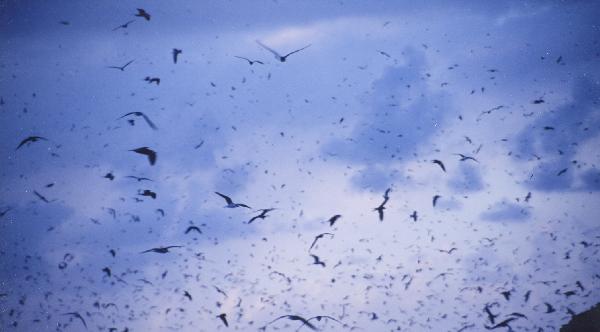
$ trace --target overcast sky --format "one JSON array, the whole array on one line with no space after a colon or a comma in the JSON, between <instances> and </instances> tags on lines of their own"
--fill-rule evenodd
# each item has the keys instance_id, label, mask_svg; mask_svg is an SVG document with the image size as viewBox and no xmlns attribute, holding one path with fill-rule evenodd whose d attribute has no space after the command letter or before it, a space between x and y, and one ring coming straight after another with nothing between
<instances>
[{"instance_id":1,"label":"overcast sky","mask_svg":"<svg viewBox=\"0 0 600 332\"><path fill-rule=\"evenodd\" d=\"M78 312L92 331L227 331L255 331L282 315L333 316L309 321L323 331L482 331L509 318L515 330L552 331L600 301L600 150L600 5L592 1L456 2L431 1L415 7L414 2L171 1L167 2L11 1L0 2L0 290L0 329L12 331L81 331L84 323L71 313ZM303 323L283 318L267 326L265 330L296 331ZM226 208L217 191L251 207ZM129 151L146 146L158 155L153 166L144 155ZM310 45L281 62L257 41L283 55ZM382 222L375 210L389 191ZM163 253L141 251L167 246L182 246ZM123 114L142 111L158 129L154 129L140 116ZM265 219L248 220L270 207ZM135 15L143 7L151 20ZM182 50L174 64L172 49ZM41 139L18 145L32 135ZM309 251L316 235L331 232L319 239ZM312 255L318 256L325 266L315 264ZM153 181L139 181L128 176L145 177ZM497 316L492 323L485 307ZM143 79L160 78L159 85ZM327 220L341 214L332 226ZM218 317L225 313L228 327Z\"/></svg>"}]
</instances>

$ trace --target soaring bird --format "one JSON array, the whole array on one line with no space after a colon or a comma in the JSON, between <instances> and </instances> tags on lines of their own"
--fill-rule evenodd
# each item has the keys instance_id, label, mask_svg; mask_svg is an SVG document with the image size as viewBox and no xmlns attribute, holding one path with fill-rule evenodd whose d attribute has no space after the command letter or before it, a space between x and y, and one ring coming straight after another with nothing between
<instances>
[{"instance_id":1,"label":"soaring bird","mask_svg":"<svg viewBox=\"0 0 600 332\"><path fill-rule=\"evenodd\" d=\"M409 217L413 219L414 222L416 222L418 218L417 211L415 210Z\"/></svg>"},{"instance_id":2,"label":"soaring bird","mask_svg":"<svg viewBox=\"0 0 600 332\"><path fill-rule=\"evenodd\" d=\"M454 251L458 249L455 247L450 248L452 249L446 250L442 249L438 249L439 252L441 252L445 253L450 254Z\"/></svg>"},{"instance_id":3,"label":"soaring bird","mask_svg":"<svg viewBox=\"0 0 600 332\"><path fill-rule=\"evenodd\" d=\"M143 180L148 181L149 181L153 182L154 181L150 179L145 177L129 176L126 176L126 178L131 178L137 180L138 182L145 181ZM133 151L132 149L131 151Z\"/></svg>"},{"instance_id":4,"label":"soaring bird","mask_svg":"<svg viewBox=\"0 0 600 332\"><path fill-rule=\"evenodd\" d=\"M139 117L142 117L146 122L152 129L156 130L158 129L156 125L151 121L147 115L142 112L138 111L134 111L136 112L130 112L125 114L118 118L119 119L121 119L131 115Z\"/></svg>"},{"instance_id":5,"label":"soaring bird","mask_svg":"<svg viewBox=\"0 0 600 332\"><path fill-rule=\"evenodd\" d=\"M564 169L563 169L557 173L557 176L559 176L567 172L568 169L566 168Z\"/></svg>"},{"instance_id":6,"label":"soaring bird","mask_svg":"<svg viewBox=\"0 0 600 332\"><path fill-rule=\"evenodd\" d=\"M245 60L251 65L253 65L255 63L261 64L265 65L264 64L262 61L256 60L251 60L247 58L238 56L234 56L234 57Z\"/></svg>"},{"instance_id":7,"label":"soaring bird","mask_svg":"<svg viewBox=\"0 0 600 332\"><path fill-rule=\"evenodd\" d=\"M166 247L161 247L149 249L142 252L140 253L145 253L152 252L164 254L164 253L168 253L170 248L180 248L183 246L168 246Z\"/></svg>"},{"instance_id":8,"label":"soaring bird","mask_svg":"<svg viewBox=\"0 0 600 332\"><path fill-rule=\"evenodd\" d=\"M311 46L311 44L308 45L304 47L291 52L283 56L281 55L276 51L272 49L260 42L261 41L256 40L257 43L264 48L270 52L275 56L275 58L281 62L285 62L288 56L301 51Z\"/></svg>"},{"instance_id":9,"label":"soaring bird","mask_svg":"<svg viewBox=\"0 0 600 332\"><path fill-rule=\"evenodd\" d=\"M318 235L314 238L314 240L311 245L308 251L310 252L310 251L315 245L318 240L322 238L326 235L330 235L332 239L334 236L334 234L330 233L322 233Z\"/></svg>"},{"instance_id":10,"label":"soaring bird","mask_svg":"<svg viewBox=\"0 0 600 332\"><path fill-rule=\"evenodd\" d=\"M473 157L464 155L464 154L457 153L453 154L461 157L460 161L473 160L473 161L478 162L478 160Z\"/></svg>"},{"instance_id":11,"label":"soaring bird","mask_svg":"<svg viewBox=\"0 0 600 332\"><path fill-rule=\"evenodd\" d=\"M340 324L342 324L340 321L330 316L326 315L319 315L310 318L306 320L308 321L312 321L311 320L315 319L320 322L323 318L324 319L332 320ZM301 325L297 330L298 330L305 325Z\"/></svg>"},{"instance_id":12,"label":"soaring bird","mask_svg":"<svg viewBox=\"0 0 600 332\"><path fill-rule=\"evenodd\" d=\"M439 165L444 172L446 172L446 170L444 164L443 165L442 161L435 159L436 160L432 160L432 162Z\"/></svg>"},{"instance_id":13,"label":"soaring bird","mask_svg":"<svg viewBox=\"0 0 600 332\"><path fill-rule=\"evenodd\" d=\"M191 301L192 301L192 297L190 293L188 291L184 291L184 294L183 295L189 299Z\"/></svg>"},{"instance_id":14,"label":"soaring bird","mask_svg":"<svg viewBox=\"0 0 600 332\"><path fill-rule=\"evenodd\" d=\"M87 325L83 317L77 312L70 312L62 314L65 315L72 316L77 318L80 319L85 328L87 329Z\"/></svg>"},{"instance_id":15,"label":"soaring bird","mask_svg":"<svg viewBox=\"0 0 600 332\"><path fill-rule=\"evenodd\" d=\"M36 191L34 189L33 193L41 200L46 203L50 203L50 202L47 198Z\"/></svg>"},{"instance_id":16,"label":"soaring bird","mask_svg":"<svg viewBox=\"0 0 600 332\"><path fill-rule=\"evenodd\" d=\"M384 198L383 202L377 207L372 210L379 212L378 213L380 222L381 221L383 221L384 217L385 204L388 202L389 198L389 194L391 190L391 188L388 188L385 192L383 196Z\"/></svg>"},{"instance_id":17,"label":"soaring bird","mask_svg":"<svg viewBox=\"0 0 600 332\"><path fill-rule=\"evenodd\" d=\"M202 234L202 232L199 228L199 227L192 225L190 227L189 225L185 232L185 234L187 234L193 230L201 234Z\"/></svg>"},{"instance_id":18,"label":"soaring bird","mask_svg":"<svg viewBox=\"0 0 600 332\"><path fill-rule=\"evenodd\" d=\"M342 217L341 216L340 214L335 214L337 215L332 216L328 221L330 225L330 227L333 226L338 219Z\"/></svg>"},{"instance_id":19,"label":"soaring bird","mask_svg":"<svg viewBox=\"0 0 600 332\"><path fill-rule=\"evenodd\" d=\"M303 323L302 327L303 326L305 325L311 329L316 331L318 329L306 319L298 315L283 315L268 323L267 325L269 325L283 318L286 318L293 321L299 321Z\"/></svg>"},{"instance_id":20,"label":"soaring bird","mask_svg":"<svg viewBox=\"0 0 600 332\"><path fill-rule=\"evenodd\" d=\"M40 140L44 140L47 141L48 139L38 136L29 136L21 141L19 145L17 146L16 150L17 150L26 144L28 146L32 143Z\"/></svg>"},{"instance_id":21,"label":"soaring bird","mask_svg":"<svg viewBox=\"0 0 600 332\"><path fill-rule=\"evenodd\" d=\"M131 151L147 156L147 157L149 161L150 165L154 165L156 161L157 157L157 156L156 152L152 150L147 147L140 147L142 148L138 148L128 151Z\"/></svg>"},{"instance_id":22,"label":"soaring bird","mask_svg":"<svg viewBox=\"0 0 600 332\"><path fill-rule=\"evenodd\" d=\"M321 261L319 257L313 254L309 255L313 258L314 262L311 264L316 265L321 265L322 267L326 267L326 264L322 261Z\"/></svg>"},{"instance_id":23,"label":"soaring bird","mask_svg":"<svg viewBox=\"0 0 600 332\"><path fill-rule=\"evenodd\" d=\"M127 26L135 21L133 20L131 20L114 28L112 31L115 31L122 28L125 29L129 27Z\"/></svg>"},{"instance_id":24,"label":"soaring bird","mask_svg":"<svg viewBox=\"0 0 600 332\"><path fill-rule=\"evenodd\" d=\"M134 15L137 17L142 17L146 20L149 21L151 17L144 9L138 8L137 9L138 13Z\"/></svg>"},{"instance_id":25,"label":"soaring bird","mask_svg":"<svg viewBox=\"0 0 600 332\"><path fill-rule=\"evenodd\" d=\"M435 207L437 202L441 196L439 195L434 195L433 198L432 202L433 206L434 207Z\"/></svg>"},{"instance_id":26,"label":"soaring bird","mask_svg":"<svg viewBox=\"0 0 600 332\"><path fill-rule=\"evenodd\" d=\"M222 313L217 316L223 323L227 328L228 326L228 322L226 318L226 314L224 313Z\"/></svg>"},{"instance_id":27,"label":"soaring bird","mask_svg":"<svg viewBox=\"0 0 600 332\"><path fill-rule=\"evenodd\" d=\"M157 87L160 83L160 78L156 77L145 76L144 81L147 81L149 84L156 83Z\"/></svg>"},{"instance_id":28,"label":"soaring bird","mask_svg":"<svg viewBox=\"0 0 600 332\"><path fill-rule=\"evenodd\" d=\"M173 48L172 51L173 60L174 64L176 64L178 59L178 55L182 53L182 51L181 49Z\"/></svg>"},{"instance_id":29,"label":"soaring bird","mask_svg":"<svg viewBox=\"0 0 600 332\"><path fill-rule=\"evenodd\" d=\"M106 178L112 181L116 178L115 177L112 173L112 172L107 173L104 177L105 178Z\"/></svg>"},{"instance_id":30,"label":"soaring bird","mask_svg":"<svg viewBox=\"0 0 600 332\"><path fill-rule=\"evenodd\" d=\"M251 218L247 223L249 224L253 222L254 220L259 219L263 219L263 220L267 217L267 213L271 211L275 210L275 208L270 208L266 209L262 209L260 214Z\"/></svg>"},{"instance_id":31,"label":"soaring bird","mask_svg":"<svg viewBox=\"0 0 600 332\"><path fill-rule=\"evenodd\" d=\"M122 71L124 71L125 68L135 61L135 60L135 59L128 62L124 65L119 67L120 66L108 66L108 68L118 69Z\"/></svg>"},{"instance_id":32,"label":"soaring bird","mask_svg":"<svg viewBox=\"0 0 600 332\"><path fill-rule=\"evenodd\" d=\"M234 203L231 198L225 195L218 192L216 192L214 193L220 196L225 200L227 204L225 207L228 208L232 208L243 207L248 208L250 209L251 207L245 204L239 203Z\"/></svg>"},{"instance_id":33,"label":"soaring bird","mask_svg":"<svg viewBox=\"0 0 600 332\"><path fill-rule=\"evenodd\" d=\"M144 192L138 192L138 195L143 196L147 196L153 198L151 199L156 199L157 195L156 193L150 190L146 189L142 191Z\"/></svg>"}]
</instances>

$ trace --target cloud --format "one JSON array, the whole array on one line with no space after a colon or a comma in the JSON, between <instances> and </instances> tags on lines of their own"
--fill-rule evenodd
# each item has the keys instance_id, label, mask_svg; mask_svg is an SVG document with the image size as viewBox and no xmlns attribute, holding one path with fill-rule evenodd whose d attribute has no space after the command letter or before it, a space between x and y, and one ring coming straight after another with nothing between
<instances>
[{"instance_id":1,"label":"cloud","mask_svg":"<svg viewBox=\"0 0 600 332\"><path fill-rule=\"evenodd\" d=\"M484 220L491 221L522 221L526 220L530 218L530 212L525 208L517 204L504 201L495 204L486 211L480 214L480 218Z\"/></svg>"}]
</instances>

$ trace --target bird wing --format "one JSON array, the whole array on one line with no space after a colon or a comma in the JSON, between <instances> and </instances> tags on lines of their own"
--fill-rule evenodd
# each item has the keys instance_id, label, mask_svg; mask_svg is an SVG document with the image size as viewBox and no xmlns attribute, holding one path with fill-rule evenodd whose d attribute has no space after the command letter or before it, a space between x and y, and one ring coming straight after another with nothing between
<instances>
[{"instance_id":1,"label":"bird wing","mask_svg":"<svg viewBox=\"0 0 600 332\"><path fill-rule=\"evenodd\" d=\"M28 142L32 140L32 138L30 137L23 139L20 143L16 149L18 149Z\"/></svg>"},{"instance_id":2,"label":"bird wing","mask_svg":"<svg viewBox=\"0 0 600 332\"><path fill-rule=\"evenodd\" d=\"M147 116L143 113L141 113L142 116L147 123L152 129L157 130L158 130L158 129L154 123L150 120L148 116Z\"/></svg>"},{"instance_id":3,"label":"bird wing","mask_svg":"<svg viewBox=\"0 0 600 332\"><path fill-rule=\"evenodd\" d=\"M258 40L256 40L257 43L264 48L275 55L278 58L283 58L279 53L265 45Z\"/></svg>"},{"instance_id":4,"label":"bird wing","mask_svg":"<svg viewBox=\"0 0 600 332\"><path fill-rule=\"evenodd\" d=\"M316 236L313 241L309 249L309 251L312 249L320 237L318 236Z\"/></svg>"},{"instance_id":5,"label":"bird wing","mask_svg":"<svg viewBox=\"0 0 600 332\"><path fill-rule=\"evenodd\" d=\"M313 44L310 44L302 48L296 50L289 53L284 56L283 57L283 58L287 58L289 56L293 54L301 51L311 46Z\"/></svg>"},{"instance_id":6,"label":"bird wing","mask_svg":"<svg viewBox=\"0 0 600 332\"><path fill-rule=\"evenodd\" d=\"M231 204L233 204L233 202L231 198L218 192L216 192L214 193L220 196L226 200L226 203Z\"/></svg>"},{"instance_id":7,"label":"bird wing","mask_svg":"<svg viewBox=\"0 0 600 332\"><path fill-rule=\"evenodd\" d=\"M135 61L136 60L132 60L128 62L123 66L121 68L123 69Z\"/></svg>"},{"instance_id":8,"label":"bird wing","mask_svg":"<svg viewBox=\"0 0 600 332\"><path fill-rule=\"evenodd\" d=\"M383 221L384 218L383 209L377 209L380 221Z\"/></svg>"},{"instance_id":9,"label":"bird wing","mask_svg":"<svg viewBox=\"0 0 600 332\"><path fill-rule=\"evenodd\" d=\"M238 56L234 56L234 57L248 61L250 63L252 63L252 61L247 58Z\"/></svg>"},{"instance_id":10,"label":"bird wing","mask_svg":"<svg viewBox=\"0 0 600 332\"><path fill-rule=\"evenodd\" d=\"M241 207L245 207L246 208L251 209L251 207L245 204L239 203L236 204L236 205Z\"/></svg>"}]
</instances>

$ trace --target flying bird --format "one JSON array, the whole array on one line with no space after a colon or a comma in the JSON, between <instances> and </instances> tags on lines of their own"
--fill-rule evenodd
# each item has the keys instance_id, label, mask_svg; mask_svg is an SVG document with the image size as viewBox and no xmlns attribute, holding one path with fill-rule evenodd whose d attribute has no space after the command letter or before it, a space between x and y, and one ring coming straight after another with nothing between
<instances>
[{"instance_id":1,"label":"flying bird","mask_svg":"<svg viewBox=\"0 0 600 332\"><path fill-rule=\"evenodd\" d=\"M142 252L140 253L145 253L152 252L164 254L164 253L168 253L170 248L180 248L183 246L168 246L166 247L161 247L149 249Z\"/></svg>"},{"instance_id":2,"label":"flying bird","mask_svg":"<svg viewBox=\"0 0 600 332\"><path fill-rule=\"evenodd\" d=\"M157 156L156 152L152 150L147 147L140 147L142 148L138 148L128 151L131 151L147 156L147 157L149 161L150 165L154 165L156 161L157 157Z\"/></svg>"},{"instance_id":3,"label":"flying bird","mask_svg":"<svg viewBox=\"0 0 600 332\"><path fill-rule=\"evenodd\" d=\"M384 216L385 204L388 202L389 198L389 193L391 190L391 188L388 188L385 192L383 196L384 197L384 201L377 207L372 210L378 212L379 220L383 222Z\"/></svg>"},{"instance_id":4,"label":"flying bird","mask_svg":"<svg viewBox=\"0 0 600 332\"><path fill-rule=\"evenodd\" d=\"M173 61L175 65L176 63L177 65L178 55L182 53L182 51L181 49L173 48L172 51Z\"/></svg>"},{"instance_id":5,"label":"flying bird","mask_svg":"<svg viewBox=\"0 0 600 332\"><path fill-rule=\"evenodd\" d=\"M137 180L138 182L145 181L143 180L148 181L149 181L153 182L154 181L150 179L145 177L129 176L126 176L126 178L131 178ZM133 151L132 149L131 151Z\"/></svg>"},{"instance_id":6,"label":"flying bird","mask_svg":"<svg viewBox=\"0 0 600 332\"><path fill-rule=\"evenodd\" d=\"M112 31L115 31L119 29L124 28L122 29L128 28L129 24L133 23L134 21L135 20L131 20L114 28Z\"/></svg>"},{"instance_id":7,"label":"flying bird","mask_svg":"<svg viewBox=\"0 0 600 332\"><path fill-rule=\"evenodd\" d=\"M192 297L190 293L188 291L184 291L184 294L183 295L189 299L191 301L192 301Z\"/></svg>"},{"instance_id":8,"label":"flying bird","mask_svg":"<svg viewBox=\"0 0 600 332\"><path fill-rule=\"evenodd\" d=\"M157 87L160 83L160 78L156 77L145 76L144 81L147 81L149 84L156 83Z\"/></svg>"},{"instance_id":9,"label":"flying bird","mask_svg":"<svg viewBox=\"0 0 600 332\"><path fill-rule=\"evenodd\" d=\"M108 173L103 177L106 178L112 181L115 179L114 175L110 172Z\"/></svg>"},{"instance_id":10,"label":"flying bird","mask_svg":"<svg viewBox=\"0 0 600 332\"><path fill-rule=\"evenodd\" d=\"M270 209L262 209L260 214L251 218L247 223L248 224L252 223L254 220L259 219L263 219L263 220L267 217L267 213L276 209L272 208L268 208Z\"/></svg>"},{"instance_id":11,"label":"flying bird","mask_svg":"<svg viewBox=\"0 0 600 332\"><path fill-rule=\"evenodd\" d=\"M508 324L513 321L519 318L515 317L511 317L493 326L484 325L485 328L489 330L497 329L498 328L502 327L506 327L510 330L508 331L512 331L512 328Z\"/></svg>"},{"instance_id":12,"label":"flying bird","mask_svg":"<svg viewBox=\"0 0 600 332\"><path fill-rule=\"evenodd\" d=\"M435 159L436 160L432 160L432 162L439 165L444 172L446 172L445 166L444 165L442 161Z\"/></svg>"},{"instance_id":13,"label":"flying bird","mask_svg":"<svg viewBox=\"0 0 600 332\"><path fill-rule=\"evenodd\" d=\"M220 196L225 200L227 204L225 207L228 208L235 208L240 207L251 208L250 206L240 203L234 203L231 198L225 195L218 192L216 192L214 193Z\"/></svg>"},{"instance_id":14,"label":"flying bird","mask_svg":"<svg viewBox=\"0 0 600 332\"><path fill-rule=\"evenodd\" d=\"M563 169L557 173L557 176L561 176L562 174L566 173L568 169L566 168L564 169Z\"/></svg>"},{"instance_id":15,"label":"flying bird","mask_svg":"<svg viewBox=\"0 0 600 332\"><path fill-rule=\"evenodd\" d=\"M340 214L335 214L337 215L332 216L328 221L330 225L330 227L333 226L338 219L342 217L341 216Z\"/></svg>"},{"instance_id":16,"label":"flying bird","mask_svg":"<svg viewBox=\"0 0 600 332\"><path fill-rule=\"evenodd\" d=\"M19 145L17 146L16 150L17 150L26 144L28 146L32 143L40 140L44 140L47 141L48 139L38 136L29 136L21 141Z\"/></svg>"},{"instance_id":17,"label":"flying bird","mask_svg":"<svg viewBox=\"0 0 600 332\"><path fill-rule=\"evenodd\" d=\"M276 51L272 49L260 42L261 41L256 40L257 43L264 48L270 52L275 56L275 58L281 62L285 62L287 59L287 57L293 54L301 51L311 46L311 44L308 45L304 47L291 52L283 56L281 55Z\"/></svg>"},{"instance_id":18,"label":"flying bird","mask_svg":"<svg viewBox=\"0 0 600 332\"><path fill-rule=\"evenodd\" d=\"M202 234L202 232L199 228L199 227L192 225L193 226L188 226L188 227L185 232L185 234L187 234L192 231L192 230L197 232L201 234Z\"/></svg>"},{"instance_id":19,"label":"flying bird","mask_svg":"<svg viewBox=\"0 0 600 332\"><path fill-rule=\"evenodd\" d=\"M318 329L313 325L306 319L298 315L283 315L268 323L267 325L269 325L283 318L286 318L293 321L299 321L303 323L302 327L303 326L305 325L311 329L316 331Z\"/></svg>"},{"instance_id":20,"label":"flying bird","mask_svg":"<svg viewBox=\"0 0 600 332\"><path fill-rule=\"evenodd\" d=\"M50 201L45 197L36 191L34 189L33 193L41 200L46 203L50 203Z\"/></svg>"},{"instance_id":21,"label":"flying bird","mask_svg":"<svg viewBox=\"0 0 600 332\"><path fill-rule=\"evenodd\" d=\"M442 249L438 249L438 251L445 253L450 254L454 251L458 249L455 247L450 248L452 249L446 250Z\"/></svg>"},{"instance_id":22,"label":"flying bird","mask_svg":"<svg viewBox=\"0 0 600 332\"><path fill-rule=\"evenodd\" d=\"M315 245L318 240L322 238L326 235L330 235L332 239L334 236L334 234L330 233L322 233L318 235L314 238L314 240L311 245L308 251L310 252L310 251Z\"/></svg>"},{"instance_id":23,"label":"flying bird","mask_svg":"<svg viewBox=\"0 0 600 332\"><path fill-rule=\"evenodd\" d=\"M118 118L121 119L131 115L139 117L142 117L146 122L152 129L156 130L158 129L156 125L151 121L147 115L142 112L138 111L134 111L136 112L130 112L125 114Z\"/></svg>"},{"instance_id":24,"label":"flying bird","mask_svg":"<svg viewBox=\"0 0 600 332\"><path fill-rule=\"evenodd\" d=\"M149 21L151 17L144 9L138 8L137 9L138 13L134 15L137 17L142 17L146 20Z\"/></svg>"},{"instance_id":25,"label":"flying bird","mask_svg":"<svg viewBox=\"0 0 600 332\"><path fill-rule=\"evenodd\" d=\"M432 201L433 207L435 207L437 202L441 196L439 195L434 195Z\"/></svg>"},{"instance_id":26,"label":"flying bird","mask_svg":"<svg viewBox=\"0 0 600 332\"><path fill-rule=\"evenodd\" d=\"M217 316L223 323L227 328L229 326L226 318L226 314L225 313L221 313L221 314Z\"/></svg>"},{"instance_id":27,"label":"flying bird","mask_svg":"<svg viewBox=\"0 0 600 332\"><path fill-rule=\"evenodd\" d=\"M247 58L238 56L234 56L234 57L245 60L251 65L254 65L252 64L256 63L264 65L265 64L261 61L257 60L251 60Z\"/></svg>"},{"instance_id":28,"label":"flying bird","mask_svg":"<svg viewBox=\"0 0 600 332\"><path fill-rule=\"evenodd\" d=\"M416 209L409 217L413 219L414 222L416 222L418 218Z\"/></svg>"},{"instance_id":29,"label":"flying bird","mask_svg":"<svg viewBox=\"0 0 600 332\"><path fill-rule=\"evenodd\" d=\"M75 317L81 320L82 323L87 330L87 325L83 317L77 312L68 312L70 313L65 313L62 315L66 315Z\"/></svg>"},{"instance_id":30,"label":"flying bird","mask_svg":"<svg viewBox=\"0 0 600 332\"><path fill-rule=\"evenodd\" d=\"M138 192L138 195L143 196L151 197L152 199L156 199L157 195L156 193L150 190L146 189L142 191L144 192Z\"/></svg>"},{"instance_id":31,"label":"flying bird","mask_svg":"<svg viewBox=\"0 0 600 332\"><path fill-rule=\"evenodd\" d=\"M326 267L326 264L322 261L321 261L319 257L313 254L309 255L313 258L314 262L313 261L312 265L321 265L322 267Z\"/></svg>"},{"instance_id":32,"label":"flying bird","mask_svg":"<svg viewBox=\"0 0 600 332\"><path fill-rule=\"evenodd\" d=\"M108 68L118 69L122 71L124 71L125 68L135 61L135 60L135 59L128 62L124 65L120 67L118 66L108 66Z\"/></svg>"},{"instance_id":33,"label":"flying bird","mask_svg":"<svg viewBox=\"0 0 600 332\"><path fill-rule=\"evenodd\" d=\"M453 154L461 157L460 161L472 160L479 163L478 160L473 157L464 155L464 154L457 153Z\"/></svg>"},{"instance_id":34,"label":"flying bird","mask_svg":"<svg viewBox=\"0 0 600 332\"><path fill-rule=\"evenodd\" d=\"M109 267L105 267L101 270L109 277L111 277L112 274L110 269Z\"/></svg>"}]
</instances>

